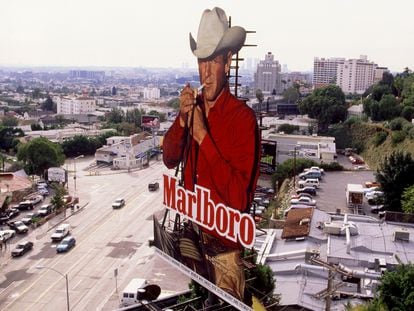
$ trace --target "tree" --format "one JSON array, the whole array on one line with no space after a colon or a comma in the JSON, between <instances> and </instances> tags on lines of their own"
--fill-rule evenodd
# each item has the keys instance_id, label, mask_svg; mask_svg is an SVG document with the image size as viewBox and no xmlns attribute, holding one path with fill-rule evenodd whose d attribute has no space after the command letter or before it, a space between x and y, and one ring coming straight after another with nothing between
<instances>
[{"instance_id":1,"label":"tree","mask_svg":"<svg viewBox=\"0 0 414 311\"><path fill-rule=\"evenodd\" d=\"M388 157L386 157L376 174L376 180L379 182L384 193L384 204L386 210L401 212L402 211L401 200L402 194L405 189L413 184L412 176L414 175L414 161L412 158L410 153L394 152Z\"/></svg>"},{"instance_id":2,"label":"tree","mask_svg":"<svg viewBox=\"0 0 414 311\"><path fill-rule=\"evenodd\" d=\"M396 98L392 95L388 94L383 96L379 103L379 114L380 120L390 120L394 118L399 116L401 112L401 109L397 102Z\"/></svg>"},{"instance_id":3,"label":"tree","mask_svg":"<svg viewBox=\"0 0 414 311\"><path fill-rule=\"evenodd\" d=\"M375 299L382 303L389 310L414 310L414 268L413 264L402 264L397 266L396 271L386 271L385 274L381 277L381 281L378 287L378 297Z\"/></svg>"},{"instance_id":4,"label":"tree","mask_svg":"<svg viewBox=\"0 0 414 311\"><path fill-rule=\"evenodd\" d=\"M36 131L43 130L43 129L40 124L36 123L32 123L34 124L31 124L31 129L32 131Z\"/></svg>"},{"instance_id":5,"label":"tree","mask_svg":"<svg viewBox=\"0 0 414 311\"><path fill-rule=\"evenodd\" d=\"M293 87L290 87L284 91L282 95L283 95L284 100L288 102L289 103L294 103L299 99L300 95L300 94L297 88Z\"/></svg>"},{"instance_id":6,"label":"tree","mask_svg":"<svg viewBox=\"0 0 414 311\"><path fill-rule=\"evenodd\" d=\"M13 116L9 116L7 115L3 117L2 122L3 126L8 127L14 127L18 125L18 119Z\"/></svg>"},{"instance_id":7,"label":"tree","mask_svg":"<svg viewBox=\"0 0 414 311\"><path fill-rule=\"evenodd\" d=\"M371 95L373 100L378 101L380 101L384 95L390 94L392 93L391 90L390 86L382 84L378 84L374 85Z\"/></svg>"},{"instance_id":8,"label":"tree","mask_svg":"<svg viewBox=\"0 0 414 311\"><path fill-rule=\"evenodd\" d=\"M57 111L57 107L55 103L53 101L49 95L48 95L45 101L43 102L41 106L42 110L48 111L52 111L56 112Z\"/></svg>"},{"instance_id":9,"label":"tree","mask_svg":"<svg viewBox=\"0 0 414 311\"><path fill-rule=\"evenodd\" d=\"M81 135L78 135L66 140L62 143L62 148L64 153L66 157L75 157L81 155L94 155L97 148L101 147L102 145L98 147L99 143L95 138L85 136Z\"/></svg>"},{"instance_id":10,"label":"tree","mask_svg":"<svg viewBox=\"0 0 414 311\"><path fill-rule=\"evenodd\" d=\"M155 110L152 110L147 114L157 116L159 117L160 122L162 122L166 121L166 115L165 113L161 113Z\"/></svg>"},{"instance_id":11,"label":"tree","mask_svg":"<svg viewBox=\"0 0 414 311\"><path fill-rule=\"evenodd\" d=\"M59 211L63 208L65 208L65 203L63 200L63 196L67 194L67 192L64 186L57 184L53 184L54 194L54 196L52 197L50 202L54 205L57 211Z\"/></svg>"},{"instance_id":12,"label":"tree","mask_svg":"<svg viewBox=\"0 0 414 311\"><path fill-rule=\"evenodd\" d=\"M345 100L345 95L339 87L335 85L330 85L325 87L314 90L312 94L306 97L303 101L299 103L299 109L302 114L307 114L311 118L316 118L318 121L318 126L320 130L326 130L330 124L337 123L346 119L347 111Z\"/></svg>"},{"instance_id":13,"label":"tree","mask_svg":"<svg viewBox=\"0 0 414 311\"><path fill-rule=\"evenodd\" d=\"M19 142L18 137L22 137L24 136L24 132L19 128L5 127L1 127L0 125L0 149L6 150L7 153L11 150L15 150L16 151L17 146Z\"/></svg>"},{"instance_id":14,"label":"tree","mask_svg":"<svg viewBox=\"0 0 414 311\"><path fill-rule=\"evenodd\" d=\"M264 97L263 93L261 89L257 89L256 92L256 97L259 103L259 107L258 109L260 112L262 104L262 103L264 99Z\"/></svg>"},{"instance_id":15,"label":"tree","mask_svg":"<svg viewBox=\"0 0 414 311\"><path fill-rule=\"evenodd\" d=\"M114 85L112 88L111 94L113 95L111 96L116 96L117 94L117 89Z\"/></svg>"},{"instance_id":16,"label":"tree","mask_svg":"<svg viewBox=\"0 0 414 311\"><path fill-rule=\"evenodd\" d=\"M25 163L25 169L26 173L31 174L43 175L46 169L53 167L57 167L61 166L64 162L65 157L62 148L59 144L53 143L45 138L41 137L40 138L36 138L25 144L18 145L17 158Z\"/></svg>"},{"instance_id":17,"label":"tree","mask_svg":"<svg viewBox=\"0 0 414 311\"><path fill-rule=\"evenodd\" d=\"M283 132L287 134L291 134L295 132L295 131L299 131L299 126L295 125L291 125L286 123L279 125L278 130L279 132Z\"/></svg>"},{"instance_id":18,"label":"tree","mask_svg":"<svg viewBox=\"0 0 414 311\"><path fill-rule=\"evenodd\" d=\"M413 185L408 187L403 191L402 198L402 208L405 213L409 213L414 214L414 183Z\"/></svg>"},{"instance_id":19,"label":"tree","mask_svg":"<svg viewBox=\"0 0 414 311\"><path fill-rule=\"evenodd\" d=\"M20 85L16 88L16 92L22 94L24 93L24 87L21 85Z\"/></svg>"},{"instance_id":20,"label":"tree","mask_svg":"<svg viewBox=\"0 0 414 311\"><path fill-rule=\"evenodd\" d=\"M125 115L124 111L122 109L118 108L113 108L107 115L106 117L107 121L111 123L118 124L124 121Z\"/></svg>"}]
</instances>

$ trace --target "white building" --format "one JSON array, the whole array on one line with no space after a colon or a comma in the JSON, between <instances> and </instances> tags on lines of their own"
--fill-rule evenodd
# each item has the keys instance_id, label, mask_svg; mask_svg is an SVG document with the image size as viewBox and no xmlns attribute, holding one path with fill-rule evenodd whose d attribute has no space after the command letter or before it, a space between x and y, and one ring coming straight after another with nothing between
<instances>
[{"instance_id":1,"label":"white building","mask_svg":"<svg viewBox=\"0 0 414 311\"><path fill-rule=\"evenodd\" d=\"M345 63L338 64L336 76L337 76L336 84L340 87L345 94L363 94L374 82L374 77L375 69L377 66L375 63L368 61L366 56L362 56L358 59L350 59L343 62Z\"/></svg>"},{"instance_id":2,"label":"white building","mask_svg":"<svg viewBox=\"0 0 414 311\"><path fill-rule=\"evenodd\" d=\"M138 168L147 163L148 159L147 153L160 146L160 137L151 135L147 133L141 133L128 136L115 136L107 138L107 144L96 151L95 156L96 163L105 163L110 164L112 163L115 168L121 169Z\"/></svg>"},{"instance_id":3,"label":"white building","mask_svg":"<svg viewBox=\"0 0 414 311\"><path fill-rule=\"evenodd\" d=\"M145 99L159 99L160 97L160 89L158 88L144 88L143 93L144 100Z\"/></svg>"},{"instance_id":4,"label":"white building","mask_svg":"<svg viewBox=\"0 0 414 311\"><path fill-rule=\"evenodd\" d=\"M71 98L63 97L59 97L55 98L57 105L57 114L87 114L96 111L97 101L96 99L82 96L83 97Z\"/></svg>"},{"instance_id":5,"label":"white building","mask_svg":"<svg viewBox=\"0 0 414 311\"><path fill-rule=\"evenodd\" d=\"M280 94L282 90L281 85L281 67L280 63L276 60L274 60L274 56L270 51L265 55L265 59L259 62L257 66L257 71L255 74L255 85L256 89L260 89L264 95L270 95L276 92L276 94Z\"/></svg>"},{"instance_id":6,"label":"white building","mask_svg":"<svg viewBox=\"0 0 414 311\"><path fill-rule=\"evenodd\" d=\"M357 59L333 58L314 58L314 71L313 82L314 88L318 88L326 86L330 84L335 84L339 86L345 94L362 94L371 86L381 80L384 72L388 71L388 69L384 67L380 67L376 64L374 62L368 61L367 56L362 55Z\"/></svg>"},{"instance_id":7,"label":"white building","mask_svg":"<svg viewBox=\"0 0 414 311\"><path fill-rule=\"evenodd\" d=\"M294 158L295 152L297 158L304 158L316 161L317 162L323 162L328 163L333 162L336 154L336 145L334 137L321 136L311 135L313 136L303 135L291 135L279 133L270 133L263 138L267 140L274 141L277 143L276 152L276 164L280 164L289 159Z\"/></svg>"}]
</instances>

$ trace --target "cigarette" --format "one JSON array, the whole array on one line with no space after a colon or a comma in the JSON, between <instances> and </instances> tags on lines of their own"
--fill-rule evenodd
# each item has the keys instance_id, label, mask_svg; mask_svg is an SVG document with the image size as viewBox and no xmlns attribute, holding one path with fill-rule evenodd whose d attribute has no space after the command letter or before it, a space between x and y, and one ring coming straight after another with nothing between
<instances>
[{"instance_id":1,"label":"cigarette","mask_svg":"<svg viewBox=\"0 0 414 311\"><path fill-rule=\"evenodd\" d=\"M205 84L203 84L196 89L194 89L194 98L196 98L198 94L202 91L205 86Z\"/></svg>"}]
</instances>

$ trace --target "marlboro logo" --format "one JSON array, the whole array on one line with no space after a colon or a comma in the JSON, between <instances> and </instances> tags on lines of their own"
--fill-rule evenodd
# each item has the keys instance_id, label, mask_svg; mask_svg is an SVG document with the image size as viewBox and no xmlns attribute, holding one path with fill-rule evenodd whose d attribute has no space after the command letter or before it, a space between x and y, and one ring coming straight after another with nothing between
<instances>
[{"instance_id":1,"label":"marlboro logo","mask_svg":"<svg viewBox=\"0 0 414 311\"><path fill-rule=\"evenodd\" d=\"M246 248L252 247L254 243L255 231L255 223L252 217L248 214L236 210L221 203L215 204L210 197L210 190L195 184L195 192L187 190L178 184L177 178L168 175L164 175L164 189L163 204L168 208L179 213L179 214L188 218L199 225L209 230L214 231L219 235L234 242L238 242Z\"/></svg>"}]
</instances>

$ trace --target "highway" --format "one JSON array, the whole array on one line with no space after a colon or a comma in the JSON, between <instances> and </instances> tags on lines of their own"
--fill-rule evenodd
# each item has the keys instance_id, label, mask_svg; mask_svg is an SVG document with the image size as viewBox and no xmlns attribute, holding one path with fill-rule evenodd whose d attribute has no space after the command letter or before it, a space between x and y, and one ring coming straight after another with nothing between
<instances>
[{"instance_id":1,"label":"highway","mask_svg":"<svg viewBox=\"0 0 414 311\"><path fill-rule=\"evenodd\" d=\"M167 265L154 255L154 251L148 247L148 240L152 238L152 217L154 213L163 215L161 177L163 173L174 174L165 168L161 161L152 161L150 166L143 170L120 173L106 169L99 175L91 174L86 170L82 170L94 159L84 158L77 161L76 195L79 196L81 208L73 213L68 209L66 222L71 225L73 235L77 240L76 246L66 253L56 254L56 244L51 242L50 236L53 231L53 226L62 221L63 215L59 215L42 226L30 232L26 238L34 243L34 249L20 258L11 258L9 253L13 245L1 255L0 290L0 310L66 310L66 285L64 275L68 274L70 310L115 310L119 305L119 300L123 287L134 277L146 278L152 283L159 284L164 292L178 292L187 289L188 279ZM111 209L112 202L119 197L126 199L126 205L118 210ZM155 192L148 192L148 183L155 180L160 181L160 189ZM73 175L73 170L69 175L69 194L75 194ZM74 163L68 162L69 171ZM115 280L115 268L119 272ZM42 269L35 268L39 266L46 267Z\"/></svg>"}]
</instances>

